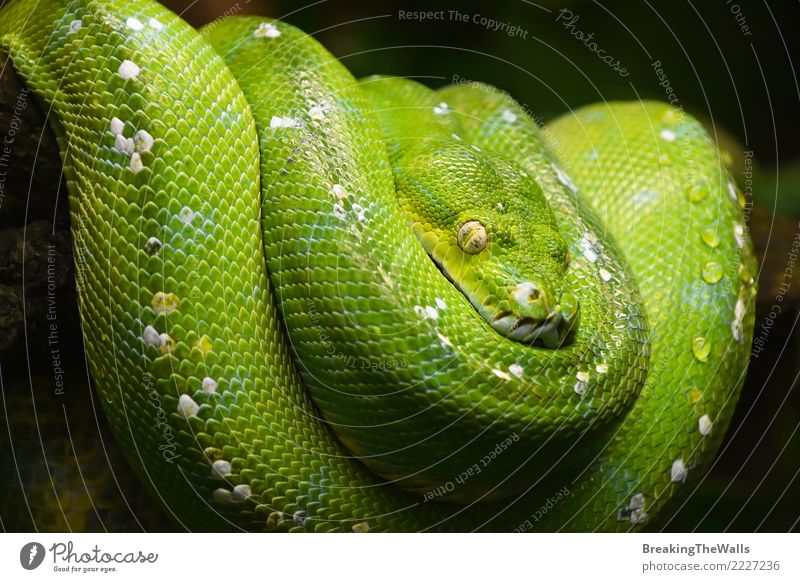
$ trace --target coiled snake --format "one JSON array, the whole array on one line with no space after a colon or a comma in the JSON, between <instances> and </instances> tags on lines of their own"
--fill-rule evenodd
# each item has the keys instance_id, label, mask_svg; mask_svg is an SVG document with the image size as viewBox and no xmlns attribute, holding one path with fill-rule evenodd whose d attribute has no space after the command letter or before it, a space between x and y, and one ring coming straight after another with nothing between
<instances>
[{"instance_id":1,"label":"coiled snake","mask_svg":"<svg viewBox=\"0 0 800 582\"><path fill-rule=\"evenodd\" d=\"M697 121L679 110L654 102L606 103L585 107L542 128L504 92L478 83L432 90L407 79L372 77L358 81L315 40L284 22L254 17L230 17L198 32L152 0L54 1L14 0L0 12L0 47L42 105L60 145L69 198L80 310L91 376L117 438L145 487L178 524L194 530L412 531L626 530L655 527L690 481L701 477L721 442L746 371L754 321L755 261L741 211L742 198L712 141Z\"/></svg>"}]
</instances>

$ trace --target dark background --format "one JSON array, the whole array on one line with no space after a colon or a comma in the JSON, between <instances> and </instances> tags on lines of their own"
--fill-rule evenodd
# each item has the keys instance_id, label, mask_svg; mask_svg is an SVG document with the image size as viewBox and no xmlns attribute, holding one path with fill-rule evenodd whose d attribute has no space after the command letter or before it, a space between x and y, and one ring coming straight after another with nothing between
<instances>
[{"instance_id":1,"label":"dark background","mask_svg":"<svg viewBox=\"0 0 800 582\"><path fill-rule=\"evenodd\" d=\"M226 14L254 13L284 19L308 32L330 49L357 77L377 73L416 77L437 88L457 78L487 82L507 91L544 121L578 106L605 99L666 99L651 63L659 60L683 109L700 118L734 158L738 180L745 151L753 151L758 170L750 226L761 263L756 329L757 336L776 300L800 217L800 98L795 61L800 60L796 30L800 17L800 1L611 1L385 2L229 0L168 0L163 2L197 27ZM0 491L0 528L8 530L154 530L173 527L152 513L152 504L137 487L95 410L100 408L88 386L76 304L60 311L69 406L51 398L50 378L39 377L51 367L42 320L44 259L40 249L53 236L34 213L0 219L0 405ZM795 331L800 303L800 272L797 268L763 352L753 361L729 434L712 469L665 527L673 531L784 531L800 529L800 398L796 389L800 352ZM622 78L555 20L563 7L579 17L574 29L594 34L593 40L631 73ZM59 301L62 306L75 295L70 256L59 256ZM475 13L526 30L526 39L486 29L471 20ZM398 11L445 11L445 20L422 22L398 19ZM56 213L62 239L67 235L64 208ZM449 9L469 15L469 23L448 19ZM58 240L58 249L69 249L69 240ZM739 23L746 24L751 34L744 35ZM13 435L13 447L3 440ZM62 438L68 429L72 440Z\"/></svg>"},{"instance_id":2,"label":"dark background","mask_svg":"<svg viewBox=\"0 0 800 582\"><path fill-rule=\"evenodd\" d=\"M797 72L791 67L799 52L795 25L800 19L800 3L795 1L715 0L700 1L608 0L601 2L540 0L534 3L521 0L486 2L397 1L353 2L332 0L313 2L254 0L166 0L167 5L197 27L227 12L260 14L282 19L314 35L358 77L376 73L430 77L431 86L448 84L454 75L490 83L506 90L546 120L576 106L603 100L642 98L665 99L650 64L659 59L684 109L721 125L765 161L794 158L800 153L796 132L800 124ZM593 34L598 46L621 61L631 74L622 79L555 20L563 7L579 17L575 28ZM487 30L476 23L448 20L449 9L510 23L528 32L525 39ZM398 11L445 10L445 20L421 22L399 19ZM745 37L733 13L737 6L751 34Z\"/></svg>"}]
</instances>

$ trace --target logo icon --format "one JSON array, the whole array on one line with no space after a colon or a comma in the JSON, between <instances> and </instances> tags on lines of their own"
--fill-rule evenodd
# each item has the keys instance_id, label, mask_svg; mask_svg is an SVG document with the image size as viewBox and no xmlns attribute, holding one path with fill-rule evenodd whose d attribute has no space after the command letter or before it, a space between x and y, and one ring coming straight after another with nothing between
<instances>
[{"instance_id":1,"label":"logo icon","mask_svg":"<svg viewBox=\"0 0 800 582\"><path fill-rule=\"evenodd\" d=\"M23 568L27 570L33 570L40 566L45 557L45 549L43 545L37 542L30 542L23 546L20 552L20 562Z\"/></svg>"}]
</instances>

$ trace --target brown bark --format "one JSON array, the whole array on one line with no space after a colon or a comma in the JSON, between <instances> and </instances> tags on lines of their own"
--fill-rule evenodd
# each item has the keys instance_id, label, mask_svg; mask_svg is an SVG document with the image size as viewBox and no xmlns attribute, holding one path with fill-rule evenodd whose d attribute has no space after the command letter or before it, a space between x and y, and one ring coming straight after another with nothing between
<instances>
[{"instance_id":1,"label":"brown bark","mask_svg":"<svg viewBox=\"0 0 800 582\"><path fill-rule=\"evenodd\" d=\"M0 53L0 353L8 351L21 341L26 318L28 322L28 334L35 335L47 325L47 292L58 290L61 301L75 301L71 276L73 264L65 190L61 181L61 164L57 142L36 99L15 73L9 59Z\"/></svg>"},{"instance_id":2,"label":"brown bark","mask_svg":"<svg viewBox=\"0 0 800 582\"><path fill-rule=\"evenodd\" d=\"M0 172L5 172L0 177L0 226L21 226L26 222L37 219L52 221L56 219L62 224L66 224L66 193L61 180L61 163L57 141L36 98L14 72L12 61L0 52Z\"/></svg>"}]
</instances>

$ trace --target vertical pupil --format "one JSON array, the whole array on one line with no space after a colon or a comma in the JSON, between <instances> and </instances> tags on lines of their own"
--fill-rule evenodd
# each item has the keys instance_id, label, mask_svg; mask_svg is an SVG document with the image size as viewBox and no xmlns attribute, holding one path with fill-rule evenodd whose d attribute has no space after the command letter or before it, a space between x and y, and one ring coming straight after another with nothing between
<instances>
[{"instance_id":1,"label":"vertical pupil","mask_svg":"<svg viewBox=\"0 0 800 582\"><path fill-rule=\"evenodd\" d=\"M474 220L465 222L459 229L457 236L457 241L460 248L465 252L471 254L476 254L482 251L486 246L488 237L486 227L479 221Z\"/></svg>"}]
</instances>

